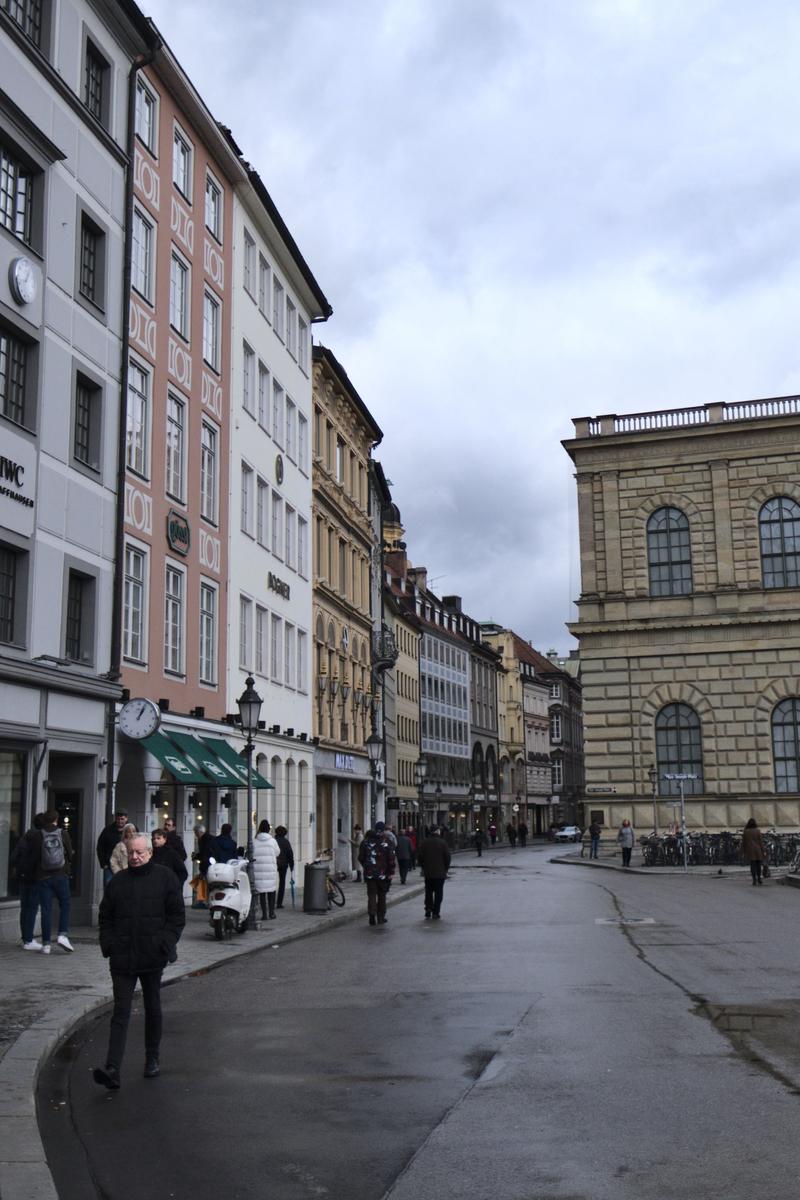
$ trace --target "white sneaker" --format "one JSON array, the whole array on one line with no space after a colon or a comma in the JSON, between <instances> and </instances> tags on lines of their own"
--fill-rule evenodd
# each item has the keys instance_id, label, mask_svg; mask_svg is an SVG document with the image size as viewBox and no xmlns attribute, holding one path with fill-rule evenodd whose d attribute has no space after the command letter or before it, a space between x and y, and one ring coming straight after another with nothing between
<instances>
[{"instance_id":1,"label":"white sneaker","mask_svg":"<svg viewBox=\"0 0 800 1200\"><path fill-rule=\"evenodd\" d=\"M49 943L43 945L41 949L43 954L48 955L51 953L51 947Z\"/></svg>"},{"instance_id":2,"label":"white sneaker","mask_svg":"<svg viewBox=\"0 0 800 1200\"><path fill-rule=\"evenodd\" d=\"M29 942L22 945L23 950L30 951L41 952L43 948L41 943L34 939Z\"/></svg>"},{"instance_id":3,"label":"white sneaker","mask_svg":"<svg viewBox=\"0 0 800 1200\"><path fill-rule=\"evenodd\" d=\"M73 952L74 948L66 934L58 934L57 941L58 945L67 952Z\"/></svg>"}]
</instances>

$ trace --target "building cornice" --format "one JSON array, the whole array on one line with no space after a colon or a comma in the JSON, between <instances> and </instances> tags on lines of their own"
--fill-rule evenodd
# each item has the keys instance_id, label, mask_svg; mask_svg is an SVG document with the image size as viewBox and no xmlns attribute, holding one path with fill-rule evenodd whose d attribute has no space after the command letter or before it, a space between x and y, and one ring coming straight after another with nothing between
<instances>
[{"instance_id":1,"label":"building cornice","mask_svg":"<svg viewBox=\"0 0 800 1200\"><path fill-rule=\"evenodd\" d=\"M0 656L0 677L3 681L79 696L104 700L118 700L122 692L122 686L101 676L88 676L79 670L57 665L49 666L30 660Z\"/></svg>"}]
</instances>

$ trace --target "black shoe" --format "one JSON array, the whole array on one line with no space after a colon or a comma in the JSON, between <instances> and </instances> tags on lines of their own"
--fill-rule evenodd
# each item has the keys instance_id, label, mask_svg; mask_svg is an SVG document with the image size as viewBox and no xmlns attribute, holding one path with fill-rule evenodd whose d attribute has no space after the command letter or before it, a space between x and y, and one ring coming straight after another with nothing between
<instances>
[{"instance_id":1,"label":"black shoe","mask_svg":"<svg viewBox=\"0 0 800 1200\"><path fill-rule=\"evenodd\" d=\"M426 911L424 915L426 921L431 919L431 913Z\"/></svg>"},{"instance_id":2,"label":"black shoe","mask_svg":"<svg viewBox=\"0 0 800 1200\"><path fill-rule=\"evenodd\" d=\"M160 1073L160 1066L158 1057L154 1055L151 1055L146 1058L146 1061L143 1074L144 1078L152 1078L157 1077Z\"/></svg>"},{"instance_id":3,"label":"black shoe","mask_svg":"<svg viewBox=\"0 0 800 1200\"><path fill-rule=\"evenodd\" d=\"M436 920L440 920L441 918L439 913L433 913L432 915L432 919Z\"/></svg>"},{"instance_id":4,"label":"black shoe","mask_svg":"<svg viewBox=\"0 0 800 1200\"><path fill-rule=\"evenodd\" d=\"M388 920L384 917L378 917L377 922L379 924L386 924Z\"/></svg>"},{"instance_id":5,"label":"black shoe","mask_svg":"<svg viewBox=\"0 0 800 1200\"><path fill-rule=\"evenodd\" d=\"M93 1070L93 1078L95 1083L110 1090L118 1090L120 1087L120 1078L119 1071L116 1067L108 1066L102 1068L98 1067Z\"/></svg>"},{"instance_id":6,"label":"black shoe","mask_svg":"<svg viewBox=\"0 0 800 1200\"><path fill-rule=\"evenodd\" d=\"M273 912L269 914L269 919L276 919L276 914L277 913Z\"/></svg>"},{"instance_id":7,"label":"black shoe","mask_svg":"<svg viewBox=\"0 0 800 1200\"><path fill-rule=\"evenodd\" d=\"M369 925L373 927L376 923L376 917L373 915L369 915Z\"/></svg>"}]
</instances>

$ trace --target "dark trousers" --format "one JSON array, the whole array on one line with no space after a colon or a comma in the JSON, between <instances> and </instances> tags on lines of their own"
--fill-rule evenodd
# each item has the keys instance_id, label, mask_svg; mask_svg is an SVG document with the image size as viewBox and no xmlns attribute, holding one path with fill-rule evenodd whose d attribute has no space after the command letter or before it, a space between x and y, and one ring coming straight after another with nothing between
<instances>
[{"instance_id":1,"label":"dark trousers","mask_svg":"<svg viewBox=\"0 0 800 1200\"><path fill-rule=\"evenodd\" d=\"M754 860L750 862L751 875L754 884L761 882L762 870L762 860Z\"/></svg>"},{"instance_id":2,"label":"dark trousers","mask_svg":"<svg viewBox=\"0 0 800 1200\"><path fill-rule=\"evenodd\" d=\"M33 940L36 918L39 907L39 885L34 882L21 882L19 891L20 903L20 929L23 942L28 943Z\"/></svg>"},{"instance_id":3,"label":"dark trousers","mask_svg":"<svg viewBox=\"0 0 800 1200\"><path fill-rule=\"evenodd\" d=\"M259 892L258 894L260 903L262 919L272 918L275 914L276 892L267 893Z\"/></svg>"},{"instance_id":4,"label":"dark trousers","mask_svg":"<svg viewBox=\"0 0 800 1200\"><path fill-rule=\"evenodd\" d=\"M524 848L526 845L527 838L527 834L520 832L519 835L519 842L521 847Z\"/></svg>"},{"instance_id":5,"label":"dark trousers","mask_svg":"<svg viewBox=\"0 0 800 1200\"><path fill-rule=\"evenodd\" d=\"M443 891L445 882L445 878L435 879L431 879L425 878L425 899L424 901L426 914L439 915L443 897Z\"/></svg>"},{"instance_id":6,"label":"dark trousers","mask_svg":"<svg viewBox=\"0 0 800 1200\"><path fill-rule=\"evenodd\" d=\"M632 851L632 847L628 847L622 846L622 866L630 866Z\"/></svg>"},{"instance_id":7,"label":"dark trousers","mask_svg":"<svg viewBox=\"0 0 800 1200\"><path fill-rule=\"evenodd\" d=\"M162 1016L160 995L161 971L143 973L138 976L112 972L114 1006L111 1021L106 1065L120 1070L124 1054L133 996L138 978L141 984L145 1014L145 1057L158 1056L162 1032Z\"/></svg>"},{"instance_id":8,"label":"dark trousers","mask_svg":"<svg viewBox=\"0 0 800 1200\"><path fill-rule=\"evenodd\" d=\"M369 916L376 917L380 920L385 920L386 910L386 899L391 883L391 879L366 879L368 906Z\"/></svg>"},{"instance_id":9,"label":"dark trousers","mask_svg":"<svg viewBox=\"0 0 800 1200\"><path fill-rule=\"evenodd\" d=\"M52 898L57 898L59 905L59 917L58 934L68 934L69 930L70 900L71 902L69 880L64 874L44 877L39 884L39 902L41 906L41 927L43 944L50 944L51 938Z\"/></svg>"},{"instance_id":10,"label":"dark trousers","mask_svg":"<svg viewBox=\"0 0 800 1200\"><path fill-rule=\"evenodd\" d=\"M407 859L397 859L397 863L401 884L405 884L408 873L411 868L411 860Z\"/></svg>"},{"instance_id":11,"label":"dark trousers","mask_svg":"<svg viewBox=\"0 0 800 1200\"><path fill-rule=\"evenodd\" d=\"M590 837L590 851L589 858L598 858L599 846L599 837Z\"/></svg>"},{"instance_id":12,"label":"dark trousers","mask_svg":"<svg viewBox=\"0 0 800 1200\"><path fill-rule=\"evenodd\" d=\"M279 881L277 895L277 907L279 908L283 906L283 902L285 890L286 876L288 868L287 866L279 866L278 869Z\"/></svg>"}]
</instances>

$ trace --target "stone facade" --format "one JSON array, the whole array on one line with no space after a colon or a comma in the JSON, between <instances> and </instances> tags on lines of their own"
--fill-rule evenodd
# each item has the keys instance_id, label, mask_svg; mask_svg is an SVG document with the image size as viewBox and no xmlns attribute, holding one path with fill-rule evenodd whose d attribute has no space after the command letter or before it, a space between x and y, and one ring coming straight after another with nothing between
<instances>
[{"instance_id":1,"label":"stone facade","mask_svg":"<svg viewBox=\"0 0 800 1200\"><path fill-rule=\"evenodd\" d=\"M800 822L798 791L777 791L772 726L775 705L800 694L797 659L800 616L791 529L781 544L789 586L766 586L761 532L765 504L776 498L799 503L800 401L788 399L575 421L576 437L564 444L577 470L582 582L578 621L570 628L579 639L586 742L587 815L600 812L609 826L628 816L641 831L653 825L651 770L656 767L660 829L675 821L677 785L662 778L675 763L657 737L656 727L677 704L699 730L699 746L693 764L700 779L686 782L688 827L735 828L754 815L761 826L796 827ZM658 594L652 571L656 553L649 541L648 520L667 509L683 514L688 530L690 580L674 594Z\"/></svg>"}]
</instances>

